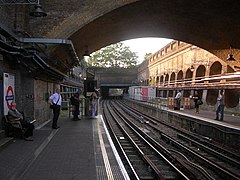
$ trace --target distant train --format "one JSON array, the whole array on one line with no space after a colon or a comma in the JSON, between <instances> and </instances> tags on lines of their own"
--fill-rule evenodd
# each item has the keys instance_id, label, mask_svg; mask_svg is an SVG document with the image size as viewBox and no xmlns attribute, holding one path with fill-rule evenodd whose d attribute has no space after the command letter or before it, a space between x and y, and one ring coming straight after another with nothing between
<instances>
[{"instance_id":1,"label":"distant train","mask_svg":"<svg viewBox=\"0 0 240 180\"><path fill-rule=\"evenodd\" d=\"M146 101L151 99L155 99L156 97L157 92L157 88L156 87L148 86L130 86L128 91L129 97L130 98L136 100L142 101Z\"/></svg>"}]
</instances>

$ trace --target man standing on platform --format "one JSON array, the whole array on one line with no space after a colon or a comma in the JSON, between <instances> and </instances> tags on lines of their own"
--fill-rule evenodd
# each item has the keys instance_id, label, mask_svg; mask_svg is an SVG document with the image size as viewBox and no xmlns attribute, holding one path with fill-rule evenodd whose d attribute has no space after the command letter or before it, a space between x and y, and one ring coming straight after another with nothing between
<instances>
[{"instance_id":1,"label":"man standing on platform","mask_svg":"<svg viewBox=\"0 0 240 180\"><path fill-rule=\"evenodd\" d=\"M225 99L224 91L222 90L221 89L217 99L217 105L216 116L215 120L219 120L219 112L220 114L220 121L223 121L224 113Z\"/></svg>"},{"instance_id":2,"label":"man standing on platform","mask_svg":"<svg viewBox=\"0 0 240 180\"><path fill-rule=\"evenodd\" d=\"M52 106L54 116L53 117L52 127L53 129L57 129L60 127L57 124L58 119L60 114L60 111L62 100L60 93L60 89L61 88L57 87L54 94L52 94L49 98L49 102Z\"/></svg>"},{"instance_id":3,"label":"man standing on platform","mask_svg":"<svg viewBox=\"0 0 240 180\"><path fill-rule=\"evenodd\" d=\"M180 110L181 101L181 97L182 95L180 91L181 90L178 90L176 95L175 98L175 105L174 109L176 110Z\"/></svg>"}]
</instances>

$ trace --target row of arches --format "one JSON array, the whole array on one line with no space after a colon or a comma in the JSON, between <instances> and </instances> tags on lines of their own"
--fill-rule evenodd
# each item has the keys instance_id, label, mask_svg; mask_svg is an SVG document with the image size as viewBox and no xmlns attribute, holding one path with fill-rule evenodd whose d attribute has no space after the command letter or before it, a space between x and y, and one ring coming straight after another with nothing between
<instances>
[{"instance_id":1,"label":"row of arches","mask_svg":"<svg viewBox=\"0 0 240 180\"><path fill-rule=\"evenodd\" d=\"M174 97L177 89L181 89L183 94L183 98L188 97L193 93L194 89L197 89L204 102L206 106L215 106L218 97L219 89L225 89L225 103L226 107L230 108L234 108L239 106L240 96L240 89L235 89L227 88L227 83L237 80L233 78L225 79L218 78L214 79L214 77L221 77L221 75L225 75L230 74L234 72L233 68L226 64L219 61L215 61L208 65L199 64L194 70L189 68L185 70L187 71L181 70L177 71L179 72L164 73L159 76L156 76L142 82L146 84L140 84L143 85L154 86L158 87L157 96L165 98Z\"/></svg>"},{"instance_id":2,"label":"row of arches","mask_svg":"<svg viewBox=\"0 0 240 180\"><path fill-rule=\"evenodd\" d=\"M140 81L141 85L150 85L160 87L164 87L168 86L170 87L175 86L173 87L182 86L192 85L197 84L198 86L201 82L203 84L206 83L203 79L207 77L209 78L222 75L223 74L232 73L235 71L230 66L225 64L220 64L222 63L218 61L214 61L211 66L207 65L199 65L194 69L188 68L184 73L184 70L179 70L178 72L164 73L160 75L157 75L148 79ZM220 82L221 80L222 79L218 79L216 80L211 80L207 82L209 83Z\"/></svg>"}]
</instances>

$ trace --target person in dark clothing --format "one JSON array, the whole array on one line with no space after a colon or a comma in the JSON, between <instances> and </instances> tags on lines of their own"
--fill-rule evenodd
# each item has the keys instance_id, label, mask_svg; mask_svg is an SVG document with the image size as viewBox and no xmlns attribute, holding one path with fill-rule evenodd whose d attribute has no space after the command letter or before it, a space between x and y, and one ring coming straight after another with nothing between
<instances>
[{"instance_id":1,"label":"person in dark clothing","mask_svg":"<svg viewBox=\"0 0 240 180\"><path fill-rule=\"evenodd\" d=\"M220 121L223 121L224 115L225 98L224 91L222 90L221 89L217 99L217 105L216 116L215 120L219 120L219 112L221 116L220 117Z\"/></svg>"},{"instance_id":2,"label":"person in dark clothing","mask_svg":"<svg viewBox=\"0 0 240 180\"><path fill-rule=\"evenodd\" d=\"M194 91L194 95L192 97L193 101L194 99L196 113L199 113L199 107L200 103L199 105L199 100L201 100L200 95L199 97L198 91Z\"/></svg>"},{"instance_id":3,"label":"person in dark clothing","mask_svg":"<svg viewBox=\"0 0 240 180\"><path fill-rule=\"evenodd\" d=\"M23 114L19 112L16 108L16 103L13 101L11 104L10 108L8 112L8 117L11 123L12 122L18 122L22 124L20 125L24 128L26 128L26 130L24 134L24 139L28 141L33 141L33 137L32 139L33 133L34 125L26 120L23 115Z\"/></svg>"},{"instance_id":4,"label":"person in dark clothing","mask_svg":"<svg viewBox=\"0 0 240 180\"><path fill-rule=\"evenodd\" d=\"M79 115L79 111L80 99L79 98L80 92L79 91L77 92L72 96L70 100L73 107L73 117L74 115L73 120L82 120L77 116Z\"/></svg>"}]
</instances>

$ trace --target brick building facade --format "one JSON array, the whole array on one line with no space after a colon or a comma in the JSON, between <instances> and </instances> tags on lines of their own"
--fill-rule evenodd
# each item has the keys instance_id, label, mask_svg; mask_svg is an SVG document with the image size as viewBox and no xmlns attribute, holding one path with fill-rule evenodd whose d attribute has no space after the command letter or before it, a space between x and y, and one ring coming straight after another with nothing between
<instances>
[{"instance_id":1,"label":"brick building facade","mask_svg":"<svg viewBox=\"0 0 240 180\"><path fill-rule=\"evenodd\" d=\"M240 62L236 61L227 62L220 59L207 51L193 45L179 41L173 41L152 55L148 60L142 63L138 69L138 83L141 85L149 85L158 87L158 96L164 98L175 97L176 90L181 90L184 98L188 98L192 94L194 90L198 90L204 102L203 108L214 110L217 100L218 93L220 89L225 89L225 100L227 111L238 112L240 107L240 76L238 67Z\"/></svg>"}]
</instances>

